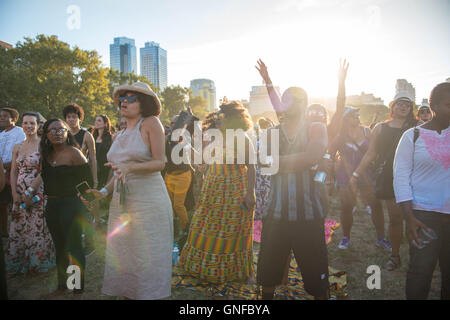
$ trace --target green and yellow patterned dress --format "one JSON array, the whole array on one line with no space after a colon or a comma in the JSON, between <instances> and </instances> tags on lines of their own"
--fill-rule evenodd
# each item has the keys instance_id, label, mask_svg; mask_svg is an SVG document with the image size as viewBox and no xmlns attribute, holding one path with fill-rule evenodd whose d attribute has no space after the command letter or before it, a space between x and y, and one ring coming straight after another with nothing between
<instances>
[{"instance_id":1,"label":"green and yellow patterned dress","mask_svg":"<svg viewBox=\"0 0 450 320\"><path fill-rule=\"evenodd\" d=\"M213 283L236 282L245 282L252 273L253 251L252 245L253 229L253 210L249 211L241 208L247 189L247 166L237 164L214 164L209 166L194 215L191 224L187 241L181 253L179 265L186 273L199 279Z\"/></svg>"}]
</instances>

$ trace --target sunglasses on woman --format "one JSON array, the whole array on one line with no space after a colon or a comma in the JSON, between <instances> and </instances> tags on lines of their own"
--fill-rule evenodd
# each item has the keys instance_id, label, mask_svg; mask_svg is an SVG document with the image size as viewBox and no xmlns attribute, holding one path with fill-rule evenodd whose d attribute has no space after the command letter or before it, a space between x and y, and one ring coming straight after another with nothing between
<instances>
[{"instance_id":1,"label":"sunglasses on woman","mask_svg":"<svg viewBox=\"0 0 450 320\"><path fill-rule=\"evenodd\" d=\"M132 103L136 101L137 97L138 96L123 96L125 97L120 97L119 100L121 103L125 101L130 102L128 103Z\"/></svg>"},{"instance_id":2,"label":"sunglasses on woman","mask_svg":"<svg viewBox=\"0 0 450 320\"><path fill-rule=\"evenodd\" d=\"M396 102L396 105L399 106L405 106L409 107L412 106L412 102L405 100L400 100Z\"/></svg>"}]
</instances>

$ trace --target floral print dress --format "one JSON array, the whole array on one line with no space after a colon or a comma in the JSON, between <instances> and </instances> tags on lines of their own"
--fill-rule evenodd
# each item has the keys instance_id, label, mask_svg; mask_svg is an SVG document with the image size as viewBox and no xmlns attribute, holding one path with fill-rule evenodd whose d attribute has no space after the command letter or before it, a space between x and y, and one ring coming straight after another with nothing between
<instances>
[{"instance_id":1,"label":"floral print dress","mask_svg":"<svg viewBox=\"0 0 450 320\"><path fill-rule=\"evenodd\" d=\"M7 271L11 274L21 274L29 272L46 272L51 268L55 266L55 252L54 245L45 220L44 215L45 201L42 200L32 205L29 209L24 209L17 205L13 206L6 256ZM39 162L40 156L37 151L24 158L19 158L15 161L18 173L17 184L17 191L19 195L23 195L25 190L30 186L39 173ZM36 193L43 200L43 186L42 183Z\"/></svg>"}]
</instances>

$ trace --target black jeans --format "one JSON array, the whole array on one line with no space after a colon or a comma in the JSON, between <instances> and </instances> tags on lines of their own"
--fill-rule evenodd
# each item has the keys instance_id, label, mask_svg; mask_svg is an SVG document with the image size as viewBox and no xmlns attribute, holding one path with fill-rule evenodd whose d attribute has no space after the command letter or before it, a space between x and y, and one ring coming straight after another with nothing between
<instances>
[{"instance_id":1,"label":"black jeans","mask_svg":"<svg viewBox=\"0 0 450 320\"><path fill-rule=\"evenodd\" d=\"M410 259L406 282L406 298L409 300L422 300L427 299L430 288L433 272L439 259L441 275L441 299L450 300L450 215L436 212L414 210L415 217L427 226L435 231L438 237L438 240L432 240L425 248L419 249L410 244Z\"/></svg>"},{"instance_id":2,"label":"black jeans","mask_svg":"<svg viewBox=\"0 0 450 320\"><path fill-rule=\"evenodd\" d=\"M58 281L58 289L67 289L66 281L68 277L67 270L70 263L79 267L81 272L81 290L85 289L84 288L85 257L82 245L82 235L83 205L81 201L76 195L72 197L56 198L48 199L45 211L45 218L55 246L56 252L56 262Z\"/></svg>"},{"instance_id":3,"label":"black jeans","mask_svg":"<svg viewBox=\"0 0 450 320\"><path fill-rule=\"evenodd\" d=\"M324 219L317 219L310 221L278 221L267 218L263 220L263 226L260 247L261 245L257 268L257 282L264 287L271 287L279 285L282 281L283 276L286 266L286 262L290 261L291 249L293 250L296 261L301 273L306 291L310 294L316 297L324 296L328 291L329 287L328 274L328 255L325 241L324 224Z\"/></svg>"}]
</instances>

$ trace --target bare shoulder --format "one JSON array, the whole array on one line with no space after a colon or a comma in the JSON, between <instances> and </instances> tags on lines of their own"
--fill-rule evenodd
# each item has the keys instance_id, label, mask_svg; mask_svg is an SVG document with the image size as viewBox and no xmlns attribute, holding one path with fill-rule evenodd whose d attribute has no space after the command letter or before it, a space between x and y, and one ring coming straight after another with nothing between
<instances>
[{"instance_id":1,"label":"bare shoulder","mask_svg":"<svg viewBox=\"0 0 450 320\"><path fill-rule=\"evenodd\" d=\"M89 142L94 142L94 140L93 136L90 132L86 130L84 137L84 141L88 142L91 143Z\"/></svg>"},{"instance_id":2,"label":"bare shoulder","mask_svg":"<svg viewBox=\"0 0 450 320\"><path fill-rule=\"evenodd\" d=\"M86 158L83 154L81 150L72 146L71 145L68 149L68 153L69 151L73 160L74 165L81 165L87 163L87 159Z\"/></svg>"},{"instance_id":3,"label":"bare shoulder","mask_svg":"<svg viewBox=\"0 0 450 320\"><path fill-rule=\"evenodd\" d=\"M380 122L376 124L372 130L371 133L372 136L376 136L380 133L384 123L386 122Z\"/></svg>"},{"instance_id":4,"label":"bare shoulder","mask_svg":"<svg viewBox=\"0 0 450 320\"><path fill-rule=\"evenodd\" d=\"M150 132L160 132L158 131L164 132L164 129L162 124L159 118L154 116L150 116L150 117L145 118L143 122L142 123L142 128L147 131Z\"/></svg>"},{"instance_id":5,"label":"bare shoulder","mask_svg":"<svg viewBox=\"0 0 450 320\"><path fill-rule=\"evenodd\" d=\"M14 154L18 153L19 149L20 149L24 142L20 142L22 143L18 143L14 145L12 153Z\"/></svg>"}]
</instances>

